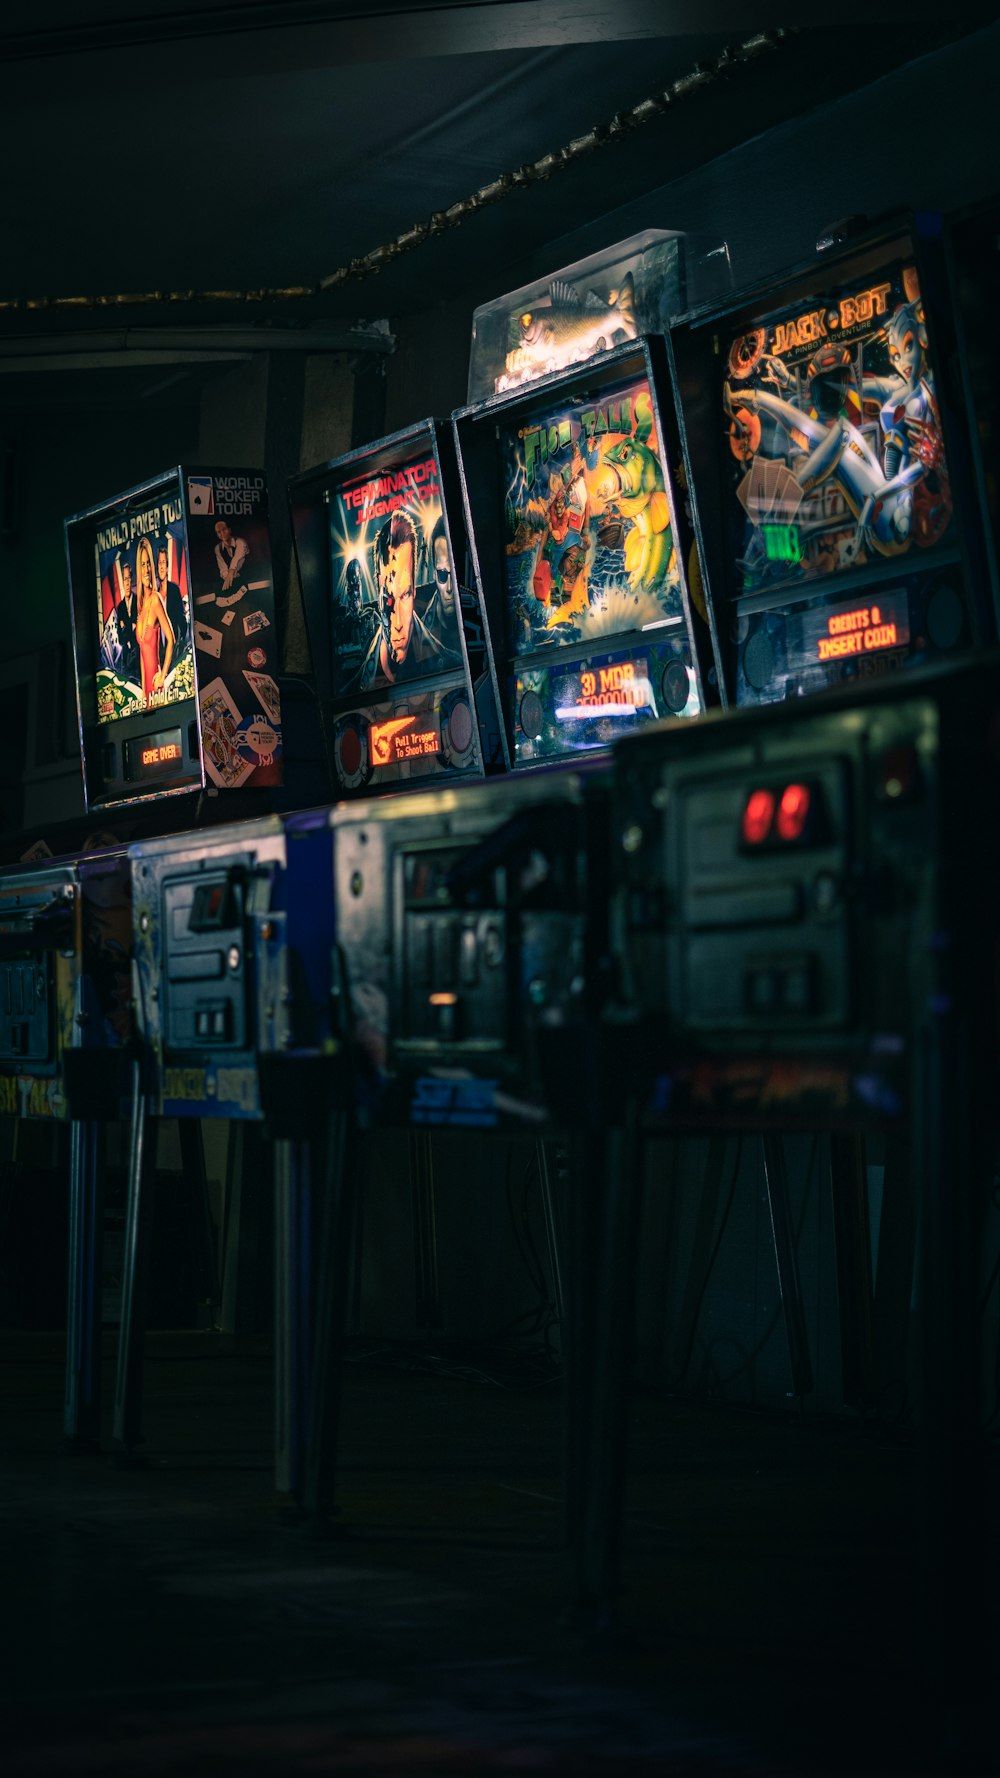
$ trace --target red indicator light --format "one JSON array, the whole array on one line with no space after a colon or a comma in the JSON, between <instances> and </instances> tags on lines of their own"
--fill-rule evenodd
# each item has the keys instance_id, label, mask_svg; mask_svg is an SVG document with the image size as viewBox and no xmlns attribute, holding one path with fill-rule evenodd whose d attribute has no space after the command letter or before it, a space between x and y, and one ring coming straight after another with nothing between
<instances>
[{"instance_id":1,"label":"red indicator light","mask_svg":"<svg viewBox=\"0 0 1000 1778\"><path fill-rule=\"evenodd\" d=\"M803 784L789 784L782 794L777 816L777 832L780 839L786 842L796 842L802 835L808 819L812 799L809 787Z\"/></svg>"},{"instance_id":2,"label":"red indicator light","mask_svg":"<svg viewBox=\"0 0 1000 1778\"><path fill-rule=\"evenodd\" d=\"M742 835L744 843L749 846L763 845L770 833L775 809L775 797L772 791L762 788L752 791L744 809L742 821Z\"/></svg>"}]
</instances>

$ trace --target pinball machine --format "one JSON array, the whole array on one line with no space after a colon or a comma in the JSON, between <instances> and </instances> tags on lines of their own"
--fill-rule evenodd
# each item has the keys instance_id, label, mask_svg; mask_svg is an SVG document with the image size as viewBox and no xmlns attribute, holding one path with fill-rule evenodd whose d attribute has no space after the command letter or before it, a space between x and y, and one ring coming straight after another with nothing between
<instances>
[{"instance_id":1,"label":"pinball machine","mask_svg":"<svg viewBox=\"0 0 1000 1778\"><path fill-rule=\"evenodd\" d=\"M69 1446L91 1449L99 1439L100 1395L101 1258L103 1238L106 1125L128 1117L132 1088L131 893L124 849L93 848L71 859L42 858L0 870L0 1110L23 1121L69 1128L69 1272L64 1435Z\"/></svg>"},{"instance_id":2,"label":"pinball machine","mask_svg":"<svg viewBox=\"0 0 1000 1778\"><path fill-rule=\"evenodd\" d=\"M861 1180L850 1217L834 1198L836 1248L854 1241L855 1310L869 1319L854 1355L856 1400L870 1403L881 1329L872 1326L870 1219L863 1190L866 1144L880 1145L897 1169L886 1190L878 1257L909 1312L915 1280L921 1327L917 1359L923 1451L917 1491L925 1530L918 1551L930 1666L956 1675L940 1629L960 1615L955 1592L982 1527L975 1278L992 1173L996 1006L989 970L996 916L987 891L998 834L996 735L1000 693L991 556L979 498L984 476L957 373L961 360L938 227L925 220L847 244L786 283L675 327L669 343L685 439L685 463L706 574L704 594L731 705L690 730L647 729L616 749L612 837L617 996L632 1018L636 1115L646 1130L821 1130L830 1136L832 1181ZM627 1321L634 1251L626 1206L601 1291ZM595 1384L607 1434L620 1424L621 1367ZM595 1586L614 1591L615 1536L593 1551ZM596 1484L613 1516L622 1482L608 1473ZM794 1257L774 1226L783 1293Z\"/></svg>"},{"instance_id":3,"label":"pinball machine","mask_svg":"<svg viewBox=\"0 0 1000 1778\"><path fill-rule=\"evenodd\" d=\"M592 329L580 362L544 377L511 352L508 323L526 301L523 291L505 300L504 327L476 331L502 343L485 401L461 411L453 422L473 589L491 641L508 774L485 784L463 782L342 806L333 815L338 940L368 1127L404 1129L424 1143L443 1130L529 1139L537 1145L550 1261L570 1356L568 1499L571 1547L578 1550L586 1514L584 1477L591 1462L586 1376L597 1325L588 1278L600 1239L604 1180L626 1165L601 1016L607 985L609 751L618 733L670 711L686 723L712 695L708 632L689 606L685 522L672 485L673 423L660 405L668 386L662 343L637 336L631 309L615 344L608 324ZM333 1264L320 1294L323 1331L304 1498L309 1512L329 1511L335 1490L337 1374L345 1281ZM640 253L629 242L602 260L607 279L631 289ZM558 1228L556 1176L571 1174L565 1232ZM346 1170L339 1183L340 1227L350 1222L352 1181ZM496 394L492 379L514 374L511 388ZM485 374L474 345L472 387ZM566 304L567 277L550 289Z\"/></svg>"},{"instance_id":4,"label":"pinball machine","mask_svg":"<svg viewBox=\"0 0 1000 1778\"><path fill-rule=\"evenodd\" d=\"M154 1116L213 1116L265 1127L274 1144L276 1209L277 1487L294 1498L301 1490L304 1394L311 1361L313 1270L329 1193L321 1174L344 1143L353 1074L340 1036L331 821L320 810L138 845L132 849L138 976L149 1112ZM399 790L411 783L481 777L504 764L488 642L458 573L448 491L450 439L429 422L295 478L288 491L307 622L333 781L344 796ZM136 1259L128 1274L139 1299L129 1313L116 1409L115 1438L125 1452L134 1452L140 1436L142 1293L149 1190L138 1152L130 1239ZM259 698L266 675L240 669Z\"/></svg>"},{"instance_id":5,"label":"pinball machine","mask_svg":"<svg viewBox=\"0 0 1000 1778\"><path fill-rule=\"evenodd\" d=\"M225 795L250 784L271 789L280 783L280 706L276 679L262 669L273 663L274 608L264 478L251 472L175 469L65 521L85 809L90 836L72 859L30 858L5 873L5 950L17 960L5 965L9 1019L3 1060L17 1093L18 1116L53 1114L70 1120L70 1278L65 1431L70 1443L92 1446L99 1436L102 1204L107 1126L121 1119L136 1122L148 1085L139 1063L133 966L132 871L125 840L112 844L96 823L149 833L171 828L208 785L221 799L191 812L218 820L226 810ZM205 1195L204 1164L197 1128L180 1126L183 1176ZM27 1024L16 1011L32 968L38 994L33 1017ZM207 1240L202 1269L212 1268Z\"/></svg>"},{"instance_id":6,"label":"pinball machine","mask_svg":"<svg viewBox=\"0 0 1000 1778\"><path fill-rule=\"evenodd\" d=\"M698 573L691 577L692 541L678 479L681 449L661 336L666 318L679 301L679 239L652 234L621 243L604 256L601 290L591 289L592 266L567 268L542 291L520 291L476 313L469 389L480 397L453 417L477 585L494 639L505 729L513 771L600 757L620 735L665 715L690 720L718 698L710 632L697 605ZM506 318L508 351L490 360L488 346L504 342L496 309Z\"/></svg>"},{"instance_id":7,"label":"pinball machine","mask_svg":"<svg viewBox=\"0 0 1000 1778\"><path fill-rule=\"evenodd\" d=\"M947 1714L987 1647L978 1582L986 1526L979 1311L985 1234L995 1170L997 986L985 959L996 955L996 907L992 889L1000 824L997 736L1000 713L1000 656L989 650L976 660L882 676L818 696L710 716L695 735L637 737L619 748L612 842L623 992L633 1012L631 1047L645 1065L633 1082L645 1127L671 1131L820 1129L844 1147L885 1142L900 1160L890 1188L917 1230L901 1257L883 1211L878 1265L901 1271L907 1310L915 1303L918 1333L911 1366L916 1386L914 1573L918 1574L921 1683ZM613 1250L626 1258L602 1277L602 1296L627 1323L634 1251L626 1209ZM605 1429L617 1426L624 1377L613 1361L595 1386ZM619 1517L605 1546L595 1542L595 1585L615 1590ZM603 1477L610 1514L618 1514L622 1477ZM858 1230L870 1263L868 1215Z\"/></svg>"},{"instance_id":8,"label":"pinball machine","mask_svg":"<svg viewBox=\"0 0 1000 1778\"><path fill-rule=\"evenodd\" d=\"M142 1085L133 1109L124 1293L113 1436L124 1461L133 1461L141 1439L142 1371L153 1197L148 1135L151 1119L176 1118L182 1131L199 1118L222 1118L241 1128L268 1126L270 1152L255 1158L272 1173L275 1243L276 1484L291 1493L297 1485L302 1413L300 1381L310 1344L312 1233L318 1152L339 1109L334 1102L338 1032L334 998L330 831L324 810L314 813L269 816L136 844L130 849L138 1051ZM243 1146L244 1167L253 1164L247 1144Z\"/></svg>"},{"instance_id":9,"label":"pinball machine","mask_svg":"<svg viewBox=\"0 0 1000 1778\"><path fill-rule=\"evenodd\" d=\"M119 809L207 787L222 792L273 787L281 782L281 717L274 599L264 477L251 471L196 470L179 467L66 520L65 530L86 806L89 812Z\"/></svg>"},{"instance_id":10,"label":"pinball machine","mask_svg":"<svg viewBox=\"0 0 1000 1778\"><path fill-rule=\"evenodd\" d=\"M822 236L815 261L679 322L668 338L693 521L701 546L705 607L721 666L725 704L745 709L801 699L892 674L955 664L991 645L997 636L995 556L983 520L983 450L970 424L968 345L978 337L955 305L954 258L939 217L921 212L871 227L862 220L838 225ZM912 1252L917 1230L901 1189L885 1197L887 1223L899 1216L897 1232L884 1242L883 1289L866 1310L852 1351L846 1324L843 1357L851 1395L861 1399L876 1384L875 1320L881 1319L880 1342L901 1360L900 1334L909 1295L904 1262L891 1289L889 1254ZM853 1247L855 1279L867 1269L867 1183L861 1145L835 1144L834 1200L839 1260ZM801 1312L795 1311L793 1367L808 1375ZM758 989L763 1035L770 1015L767 975ZM814 990L794 977L790 992Z\"/></svg>"}]
</instances>

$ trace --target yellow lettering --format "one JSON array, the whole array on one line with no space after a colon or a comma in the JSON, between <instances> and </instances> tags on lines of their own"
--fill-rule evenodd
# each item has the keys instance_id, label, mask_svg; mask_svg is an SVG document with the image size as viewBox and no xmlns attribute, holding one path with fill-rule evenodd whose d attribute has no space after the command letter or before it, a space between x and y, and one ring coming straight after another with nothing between
<instances>
[{"instance_id":1,"label":"yellow lettering","mask_svg":"<svg viewBox=\"0 0 1000 1778\"><path fill-rule=\"evenodd\" d=\"M184 1102L202 1102L206 1096L206 1070L194 1068L166 1068L164 1076L164 1095L166 1099Z\"/></svg>"},{"instance_id":2,"label":"yellow lettering","mask_svg":"<svg viewBox=\"0 0 1000 1778\"><path fill-rule=\"evenodd\" d=\"M241 1109L252 1112L258 1110L258 1100L256 1074L253 1069L242 1068L238 1069L219 1069L216 1077L217 1098L221 1101L238 1104Z\"/></svg>"}]
</instances>

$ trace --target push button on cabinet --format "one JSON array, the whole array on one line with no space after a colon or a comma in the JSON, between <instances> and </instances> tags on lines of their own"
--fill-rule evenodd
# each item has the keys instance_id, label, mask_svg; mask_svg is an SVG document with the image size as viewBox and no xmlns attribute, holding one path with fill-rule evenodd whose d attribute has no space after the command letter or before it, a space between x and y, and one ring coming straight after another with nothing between
<instances>
[{"instance_id":1,"label":"push button on cabinet","mask_svg":"<svg viewBox=\"0 0 1000 1778\"><path fill-rule=\"evenodd\" d=\"M231 1007L225 1003L221 1005L197 1008L195 1015L195 1035L203 1041L227 1041L231 1035Z\"/></svg>"}]
</instances>

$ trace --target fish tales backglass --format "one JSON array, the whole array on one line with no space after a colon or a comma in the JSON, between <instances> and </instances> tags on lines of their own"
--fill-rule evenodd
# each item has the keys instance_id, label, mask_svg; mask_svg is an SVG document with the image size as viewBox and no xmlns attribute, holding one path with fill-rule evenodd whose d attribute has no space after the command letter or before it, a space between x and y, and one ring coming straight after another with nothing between
<instances>
[{"instance_id":1,"label":"fish tales backglass","mask_svg":"<svg viewBox=\"0 0 1000 1778\"><path fill-rule=\"evenodd\" d=\"M498 425L502 509L503 619L510 670L510 714L514 755L519 765L604 748L639 723L668 714L690 717L702 709L698 681L689 648L682 570L650 379L646 375L625 377L593 391L572 389Z\"/></svg>"}]
</instances>

